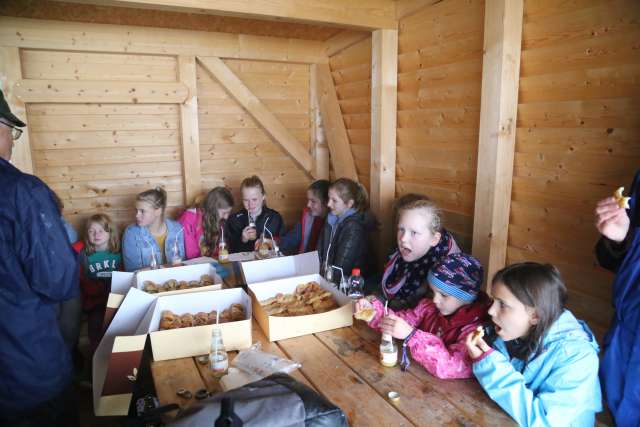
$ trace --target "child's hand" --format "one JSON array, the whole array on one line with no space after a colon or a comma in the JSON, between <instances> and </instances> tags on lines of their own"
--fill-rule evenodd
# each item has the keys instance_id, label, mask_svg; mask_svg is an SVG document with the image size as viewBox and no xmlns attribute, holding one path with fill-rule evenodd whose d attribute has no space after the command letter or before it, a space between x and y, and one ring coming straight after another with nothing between
<instances>
[{"instance_id":1,"label":"child's hand","mask_svg":"<svg viewBox=\"0 0 640 427\"><path fill-rule=\"evenodd\" d=\"M251 240L256 240L257 236L257 232L255 227L252 227L248 226L243 229L242 234L242 243L246 243Z\"/></svg>"},{"instance_id":2,"label":"child's hand","mask_svg":"<svg viewBox=\"0 0 640 427\"><path fill-rule=\"evenodd\" d=\"M354 306L354 313L361 311L364 309L368 309L373 308L373 306L371 302L365 298L359 298L361 299L357 300Z\"/></svg>"},{"instance_id":3,"label":"child's hand","mask_svg":"<svg viewBox=\"0 0 640 427\"><path fill-rule=\"evenodd\" d=\"M625 209L620 207L614 197L609 197L599 201L597 204L595 212L596 218L596 227L601 234L607 238L616 242L622 242L625 238L629 229L630 221Z\"/></svg>"},{"instance_id":4,"label":"child's hand","mask_svg":"<svg viewBox=\"0 0 640 427\"><path fill-rule=\"evenodd\" d=\"M476 335L472 332L467 335L465 342L470 358L474 360L482 356L486 352L491 350L491 347L486 343L482 337L478 336L473 336Z\"/></svg>"},{"instance_id":5,"label":"child's hand","mask_svg":"<svg viewBox=\"0 0 640 427\"><path fill-rule=\"evenodd\" d=\"M380 323L380 327L383 333L389 334L395 338L400 339L404 339L412 332L414 328L405 321L404 319L400 318L393 314L388 314L390 315L384 317Z\"/></svg>"}]
</instances>

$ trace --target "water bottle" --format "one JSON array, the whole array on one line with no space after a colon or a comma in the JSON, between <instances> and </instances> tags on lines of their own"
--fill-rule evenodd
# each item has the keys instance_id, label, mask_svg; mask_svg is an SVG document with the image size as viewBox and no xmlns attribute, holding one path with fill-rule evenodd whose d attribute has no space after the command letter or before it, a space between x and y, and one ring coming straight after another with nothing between
<instances>
[{"instance_id":1,"label":"water bottle","mask_svg":"<svg viewBox=\"0 0 640 427\"><path fill-rule=\"evenodd\" d=\"M149 264L150 269L157 269L158 267L158 262L153 247L151 247L150 263Z\"/></svg>"},{"instance_id":2,"label":"water bottle","mask_svg":"<svg viewBox=\"0 0 640 427\"><path fill-rule=\"evenodd\" d=\"M214 377L219 378L227 374L228 366L228 358L226 350L223 343L221 330L218 328L213 328L212 331L211 346L209 356L209 365Z\"/></svg>"},{"instance_id":3,"label":"water bottle","mask_svg":"<svg viewBox=\"0 0 640 427\"><path fill-rule=\"evenodd\" d=\"M364 297L364 278L360 274L360 268L353 268L352 273L348 281L348 297L354 300L356 300Z\"/></svg>"},{"instance_id":4,"label":"water bottle","mask_svg":"<svg viewBox=\"0 0 640 427\"><path fill-rule=\"evenodd\" d=\"M388 367L394 367L397 362L397 347L393 340L392 336L389 334L383 333L381 338L380 347L380 361L383 366Z\"/></svg>"},{"instance_id":5,"label":"water bottle","mask_svg":"<svg viewBox=\"0 0 640 427\"><path fill-rule=\"evenodd\" d=\"M218 251L218 261L221 263L225 263L229 261L229 253L226 247L226 243L224 241L220 241Z\"/></svg>"},{"instance_id":6,"label":"water bottle","mask_svg":"<svg viewBox=\"0 0 640 427\"><path fill-rule=\"evenodd\" d=\"M177 239L173 242L171 254L172 255L171 262L172 265L177 266L181 264L182 262L177 241Z\"/></svg>"}]
</instances>

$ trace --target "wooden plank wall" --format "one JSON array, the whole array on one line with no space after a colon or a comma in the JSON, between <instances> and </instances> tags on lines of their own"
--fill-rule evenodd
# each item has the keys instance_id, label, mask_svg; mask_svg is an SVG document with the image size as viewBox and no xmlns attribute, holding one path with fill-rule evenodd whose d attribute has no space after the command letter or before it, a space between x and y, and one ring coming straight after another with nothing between
<instances>
[{"instance_id":1,"label":"wooden plank wall","mask_svg":"<svg viewBox=\"0 0 640 427\"><path fill-rule=\"evenodd\" d=\"M179 105L167 104L78 104L33 103L27 105L27 110L34 168L34 172L55 190L65 205L65 216L79 231L85 218L98 211L109 213L120 226L134 221L134 200L137 193L161 184L168 192L169 214L174 214L177 208L183 204L183 182L181 168ZM24 79L36 79L85 81L100 81L107 88L109 84L118 81L175 82L177 78L177 62L175 57L165 56L34 50L21 50L21 59Z\"/></svg>"},{"instance_id":2,"label":"wooden plank wall","mask_svg":"<svg viewBox=\"0 0 640 427\"><path fill-rule=\"evenodd\" d=\"M426 193L443 209L445 226L454 233L456 239L464 250L471 251L481 86L484 0L445 0L434 5L426 7L400 21L398 59L398 111L396 185L396 196L411 192Z\"/></svg>"},{"instance_id":3,"label":"wooden plank wall","mask_svg":"<svg viewBox=\"0 0 640 427\"><path fill-rule=\"evenodd\" d=\"M370 180L371 114L371 37L369 37L330 57L329 63L345 125L348 135L359 181L368 189Z\"/></svg>"},{"instance_id":4,"label":"wooden plank wall","mask_svg":"<svg viewBox=\"0 0 640 427\"><path fill-rule=\"evenodd\" d=\"M569 288L570 306L578 316L586 320L600 337L610 323L612 312L610 300L612 275L595 266L593 247L598 237L594 224L593 212L596 201L611 194L619 186L628 186L640 164L640 58L638 43L640 39L640 3L635 0L605 1L558 2L551 0L527 0L525 6L515 161L507 257L509 262L528 260L552 262L561 269Z\"/></svg>"},{"instance_id":5,"label":"wooden plank wall","mask_svg":"<svg viewBox=\"0 0 640 427\"><path fill-rule=\"evenodd\" d=\"M256 174L263 180L267 193L267 204L281 213L289 227L294 224L306 202L306 189L312 181L283 149L271 140L249 115L202 66L198 65L197 74L199 113L201 170L203 187L209 189L218 185L228 185L232 190L239 207L241 203L239 187L244 177ZM309 104L309 65L285 63L241 60L226 60L224 61L243 82L276 116L305 149L311 149L310 128L312 119Z\"/></svg>"}]
</instances>

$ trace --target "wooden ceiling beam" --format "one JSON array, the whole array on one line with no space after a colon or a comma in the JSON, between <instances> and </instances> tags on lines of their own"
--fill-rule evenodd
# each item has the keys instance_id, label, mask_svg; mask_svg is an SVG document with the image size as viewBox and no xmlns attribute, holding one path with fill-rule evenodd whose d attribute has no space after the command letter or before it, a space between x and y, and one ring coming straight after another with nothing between
<instances>
[{"instance_id":1,"label":"wooden ceiling beam","mask_svg":"<svg viewBox=\"0 0 640 427\"><path fill-rule=\"evenodd\" d=\"M271 0L267 1L251 0L71 0L76 3L110 6L154 9L193 13L233 16L237 17L285 21L337 26L349 28L370 30L379 29L397 29L395 1L391 0L324 0L320 2L316 0Z\"/></svg>"}]
</instances>

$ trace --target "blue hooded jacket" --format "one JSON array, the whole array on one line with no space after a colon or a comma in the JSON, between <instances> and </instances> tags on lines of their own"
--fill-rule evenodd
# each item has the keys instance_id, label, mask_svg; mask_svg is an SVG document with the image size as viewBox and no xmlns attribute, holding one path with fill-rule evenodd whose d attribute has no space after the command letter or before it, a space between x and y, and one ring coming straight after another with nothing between
<instances>
[{"instance_id":1,"label":"blue hooded jacket","mask_svg":"<svg viewBox=\"0 0 640 427\"><path fill-rule=\"evenodd\" d=\"M35 407L51 399L63 391L69 384L72 378L71 356L58 327L56 308L60 302L79 295L77 258L67 239L67 235L60 219L60 213L49 188L38 178L21 172L8 162L0 158L0 251L0 415L12 415Z\"/></svg>"},{"instance_id":2,"label":"blue hooded jacket","mask_svg":"<svg viewBox=\"0 0 640 427\"><path fill-rule=\"evenodd\" d=\"M124 265L125 271L131 272L150 265L152 249L157 258L158 265L162 263L161 258L159 258L160 250L158 243L146 227L142 227L136 224L131 224L126 229L123 236L122 249ZM185 259L184 238L182 225L176 221L165 219L165 223L167 227L167 236L165 242L164 254L167 263L171 263L173 247L177 247L181 259Z\"/></svg>"},{"instance_id":3,"label":"blue hooded jacket","mask_svg":"<svg viewBox=\"0 0 640 427\"><path fill-rule=\"evenodd\" d=\"M629 194L631 198L628 213L630 220L630 227L624 242L616 248L604 238L599 241L596 251L600 264L616 273L613 285L613 301L615 312L611 327L604 339L604 354L601 365L600 374L607 403L618 427L640 427L640 260L640 212L637 207L640 196L640 170L636 175Z\"/></svg>"},{"instance_id":4,"label":"blue hooded jacket","mask_svg":"<svg viewBox=\"0 0 640 427\"><path fill-rule=\"evenodd\" d=\"M594 336L584 322L578 320L566 309L549 329L543 340L543 349L541 353L529 361L523 373L524 360L510 358L504 341L499 337L493 344L495 351L473 364L473 371L481 385L493 400L497 403L521 426L534 426L593 427L595 422L595 414L602 410L601 393L598 377L598 346Z\"/></svg>"}]
</instances>

